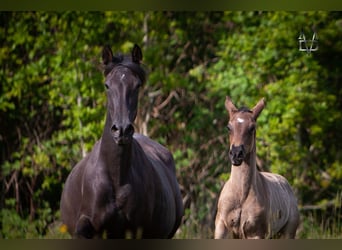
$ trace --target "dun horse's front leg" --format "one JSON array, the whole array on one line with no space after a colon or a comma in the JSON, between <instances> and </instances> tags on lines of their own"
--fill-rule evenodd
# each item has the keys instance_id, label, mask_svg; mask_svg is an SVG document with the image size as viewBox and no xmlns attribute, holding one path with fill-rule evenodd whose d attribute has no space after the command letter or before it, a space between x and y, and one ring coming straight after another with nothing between
<instances>
[{"instance_id":1,"label":"dun horse's front leg","mask_svg":"<svg viewBox=\"0 0 342 250\"><path fill-rule=\"evenodd\" d=\"M263 239L270 238L266 235L268 235L267 228L263 222L251 220L248 220L244 221L241 227L241 238L244 239Z\"/></svg>"},{"instance_id":2,"label":"dun horse's front leg","mask_svg":"<svg viewBox=\"0 0 342 250\"><path fill-rule=\"evenodd\" d=\"M222 239L227 238L228 232L228 231L223 220L221 219L216 219L215 226L214 238L217 239Z\"/></svg>"}]
</instances>

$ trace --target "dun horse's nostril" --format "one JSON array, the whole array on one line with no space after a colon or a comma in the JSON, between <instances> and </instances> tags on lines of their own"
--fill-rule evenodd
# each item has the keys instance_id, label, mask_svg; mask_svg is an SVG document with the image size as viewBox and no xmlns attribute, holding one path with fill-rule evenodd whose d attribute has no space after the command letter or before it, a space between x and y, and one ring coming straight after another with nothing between
<instances>
[{"instance_id":1,"label":"dun horse's nostril","mask_svg":"<svg viewBox=\"0 0 342 250\"><path fill-rule=\"evenodd\" d=\"M232 150L229 151L229 156L232 157L234 156L234 154Z\"/></svg>"},{"instance_id":2,"label":"dun horse's nostril","mask_svg":"<svg viewBox=\"0 0 342 250\"><path fill-rule=\"evenodd\" d=\"M243 145L239 145L241 146L233 146L229 152L230 157L236 158L240 159L244 157L244 149Z\"/></svg>"}]
</instances>

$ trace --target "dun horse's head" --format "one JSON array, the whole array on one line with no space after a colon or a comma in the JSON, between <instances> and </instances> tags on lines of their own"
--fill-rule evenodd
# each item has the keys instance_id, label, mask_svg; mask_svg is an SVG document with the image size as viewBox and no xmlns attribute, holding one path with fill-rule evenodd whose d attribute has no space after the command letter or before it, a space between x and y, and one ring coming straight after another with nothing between
<instances>
[{"instance_id":1,"label":"dun horse's head","mask_svg":"<svg viewBox=\"0 0 342 250\"><path fill-rule=\"evenodd\" d=\"M105 129L109 129L116 143L120 145L129 143L132 139L134 128L133 124L137 114L138 97L139 89L145 81L145 71L141 68L140 63L142 59L142 52L138 45L135 44L130 57L114 56L110 47L108 46L104 47L102 54L103 63L105 67L104 73L106 78L105 82L105 86L107 90L107 114L110 124L109 123Z\"/></svg>"},{"instance_id":2,"label":"dun horse's head","mask_svg":"<svg viewBox=\"0 0 342 250\"><path fill-rule=\"evenodd\" d=\"M230 147L229 152L229 156L231 161L234 166L240 166L244 160L247 154L249 154L255 147L256 121L259 115L265 106L265 102L263 98L256 104L254 108L250 110L244 107L239 109L236 108L229 97L226 97L225 106L229 114L229 121L227 126L229 133Z\"/></svg>"}]
</instances>

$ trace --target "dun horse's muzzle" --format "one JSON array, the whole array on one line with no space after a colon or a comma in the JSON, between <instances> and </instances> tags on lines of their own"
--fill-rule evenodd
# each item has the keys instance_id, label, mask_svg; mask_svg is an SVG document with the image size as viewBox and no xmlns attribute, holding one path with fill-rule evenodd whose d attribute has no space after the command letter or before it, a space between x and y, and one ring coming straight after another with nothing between
<instances>
[{"instance_id":1,"label":"dun horse's muzzle","mask_svg":"<svg viewBox=\"0 0 342 250\"><path fill-rule=\"evenodd\" d=\"M115 142L120 145L122 144L126 144L130 142L131 142L134 132L134 128L132 124L122 125L118 125L114 124L111 129L112 134Z\"/></svg>"},{"instance_id":2,"label":"dun horse's muzzle","mask_svg":"<svg viewBox=\"0 0 342 250\"><path fill-rule=\"evenodd\" d=\"M232 145L231 150L230 148L229 156L231 161L234 166L240 166L242 163L245 157L245 150L243 145L237 146Z\"/></svg>"}]
</instances>

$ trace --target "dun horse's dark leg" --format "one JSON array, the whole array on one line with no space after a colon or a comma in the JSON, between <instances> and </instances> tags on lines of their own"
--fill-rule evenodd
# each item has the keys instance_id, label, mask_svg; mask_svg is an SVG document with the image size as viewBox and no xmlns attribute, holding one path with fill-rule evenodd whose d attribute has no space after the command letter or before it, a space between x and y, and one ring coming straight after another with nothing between
<instances>
[{"instance_id":1,"label":"dun horse's dark leg","mask_svg":"<svg viewBox=\"0 0 342 250\"><path fill-rule=\"evenodd\" d=\"M298 225L297 223L290 221L288 221L284 227L280 230L278 239L294 239L296 235L296 232Z\"/></svg>"},{"instance_id":2,"label":"dun horse's dark leg","mask_svg":"<svg viewBox=\"0 0 342 250\"><path fill-rule=\"evenodd\" d=\"M93 238L95 234L95 230L88 216L82 215L81 216L76 225L76 228L74 237L77 238L89 238L87 239Z\"/></svg>"}]
</instances>

